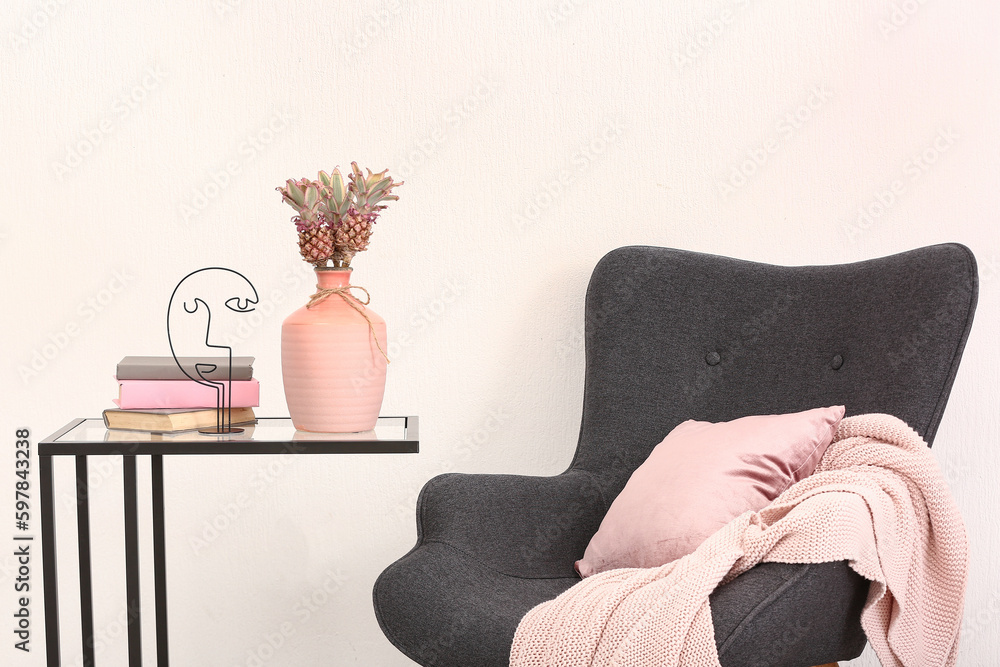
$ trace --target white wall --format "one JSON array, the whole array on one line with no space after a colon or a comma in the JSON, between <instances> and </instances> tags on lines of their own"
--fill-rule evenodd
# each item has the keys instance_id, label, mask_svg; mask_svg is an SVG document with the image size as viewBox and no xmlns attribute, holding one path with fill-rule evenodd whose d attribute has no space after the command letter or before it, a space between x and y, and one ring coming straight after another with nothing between
<instances>
[{"instance_id":1,"label":"white wall","mask_svg":"<svg viewBox=\"0 0 1000 667\"><path fill-rule=\"evenodd\" d=\"M38 440L76 416L98 416L116 392L111 374L123 354L165 354L163 315L171 288L188 270L217 263L246 273L273 308L244 341L263 386L260 415L286 415L279 369L279 322L311 293L307 266L298 259L289 212L273 189L285 180L357 161L407 181L377 227L371 250L355 259L355 280L369 289L395 343L383 413L421 415L420 455L297 459L284 466L220 536L200 550L191 541L273 461L250 457L168 461L169 599L174 665L244 665L285 622L293 631L265 665L409 665L380 634L370 603L376 574L413 545L415 496L426 479L445 470L555 474L568 465L575 443L582 393L582 304L589 273L603 253L629 243L664 245L781 264L844 263L944 241L965 242L979 257L982 286L977 319L935 448L968 522L973 557L960 664L989 664L1000 649L997 502L998 450L998 302L998 5L988 2L901 0L602 2L571 0L459 3L368 0L349 2L206 0L202 2L15 0L0 17L0 200L3 378L0 416L2 525L11 520L14 429L27 425ZM92 508L95 535L96 627L109 635L99 659L102 665L125 665L125 642L115 618L122 609L120 474L99 472ZM74 607L73 513L60 504L64 649L74 659L79 634ZM42 665L40 561L34 561L34 648L29 657L14 650L7 629L0 650L4 664ZM12 614L11 556L3 555L0 611ZM328 581L335 594L306 615L298 604ZM72 480L69 460L56 469L60 484Z\"/></svg>"}]
</instances>

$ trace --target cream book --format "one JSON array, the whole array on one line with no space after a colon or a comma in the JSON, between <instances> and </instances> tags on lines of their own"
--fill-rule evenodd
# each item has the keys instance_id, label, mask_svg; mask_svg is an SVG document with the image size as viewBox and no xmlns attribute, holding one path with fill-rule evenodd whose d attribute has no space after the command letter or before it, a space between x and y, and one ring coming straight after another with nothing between
<instances>
[{"instance_id":1,"label":"cream book","mask_svg":"<svg viewBox=\"0 0 1000 667\"><path fill-rule=\"evenodd\" d=\"M108 429L114 429L159 432L175 432L215 427L218 422L217 409L188 410L182 409L158 409L136 410L108 409L103 412L104 423ZM232 425L251 423L255 421L253 409L249 407L231 409ZM225 416L227 422L230 415L227 409Z\"/></svg>"}]
</instances>

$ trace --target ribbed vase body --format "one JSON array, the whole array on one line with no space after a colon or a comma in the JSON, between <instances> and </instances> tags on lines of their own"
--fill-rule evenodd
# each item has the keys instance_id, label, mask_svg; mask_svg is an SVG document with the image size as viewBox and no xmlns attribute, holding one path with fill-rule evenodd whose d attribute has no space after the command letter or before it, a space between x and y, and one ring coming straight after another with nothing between
<instances>
[{"instance_id":1,"label":"ribbed vase body","mask_svg":"<svg viewBox=\"0 0 1000 667\"><path fill-rule=\"evenodd\" d=\"M332 294L310 308L304 306L290 315L282 324L281 351L282 374L286 401L291 419L296 429L306 431L340 433L364 431L374 428L383 400L387 363L372 335L372 328L383 350L387 349L386 321L351 296L347 296L364 314L353 307L339 294ZM318 287L323 290L350 285L351 269L316 269Z\"/></svg>"}]
</instances>

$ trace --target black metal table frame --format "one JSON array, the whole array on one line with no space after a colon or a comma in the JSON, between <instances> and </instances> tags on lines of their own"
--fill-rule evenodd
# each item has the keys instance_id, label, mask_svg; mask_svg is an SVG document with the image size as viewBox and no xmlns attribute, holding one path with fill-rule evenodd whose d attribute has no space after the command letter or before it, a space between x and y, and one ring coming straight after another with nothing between
<instances>
[{"instance_id":1,"label":"black metal table frame","mask_svg":"<svg viewBox=\"0 0 1000 667\"><path fill-rule=\"evenodd\" d=\"M130 667L142 667L139 553L138 500L136 477L136 456L148 455L151 462L151 480L156 654L158 667L168 667L168 652L163 479L163 455L228 455L300 453L323 454L418 453L418 417L403 417L406 436L403 440L353 441L310 441L300 442L241 440L221 440L208 444L201 442L186 443L157 441L77 443L57 441L86 420L76 419L38 444L40 500L41 507L44 607L47 667L60 667L56 545L52 456L76 456L76 498L83 661L84 667L95 667L90 547L89 490L87 456L114 455L123 457L124 509L128 659ZM287 418L258 418L258 422ZM77 451L85 447L85 454Z\"/></svg>"}]
</instances>

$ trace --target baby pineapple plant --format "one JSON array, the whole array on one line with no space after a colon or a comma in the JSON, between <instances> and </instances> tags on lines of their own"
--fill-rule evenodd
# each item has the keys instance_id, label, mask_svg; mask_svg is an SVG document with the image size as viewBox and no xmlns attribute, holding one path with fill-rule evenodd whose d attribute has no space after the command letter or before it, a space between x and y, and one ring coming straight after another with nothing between
<instances>
[{"instance_id":1,"label":"baby pineapple plant","mask_svg":"<svg viewBox=\"0 0 1000 667\"><path fill-rule=\"evenodd\" d=\"M385 201L398 200L399 196L391 192L403 182L394 182L387 174L388 169L376 174L369 170L365 176L356 162L352 162L352 169L346 184L338 168L331 174L320 171L318 180L287 180L285 187L277 188L285 202L297 212L292 219L296 226L300 253L305 260L318 268L327 267L329 261L336 268L349 268L351 261L356 253L367 249L374 226L382 210L386 208Z\"/></svg>"}]
</instances>

